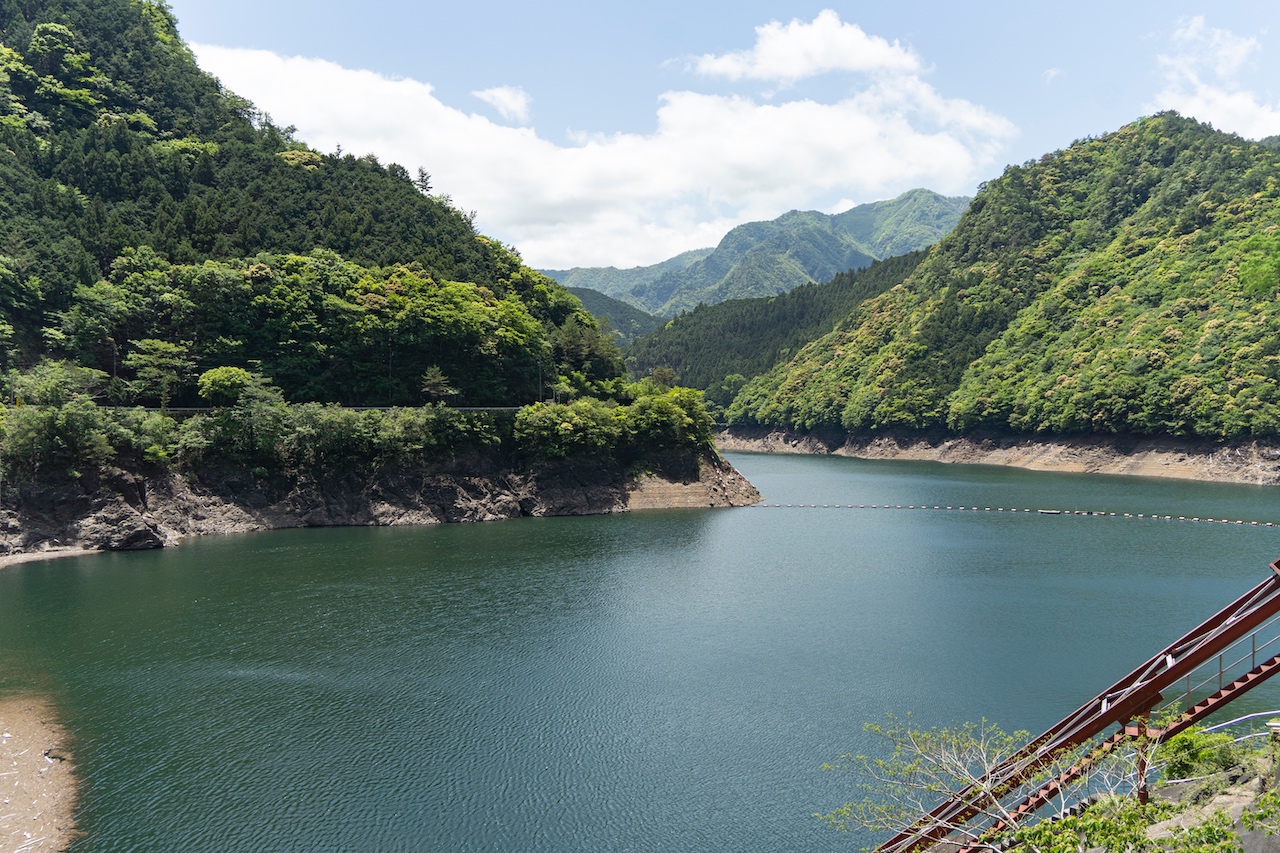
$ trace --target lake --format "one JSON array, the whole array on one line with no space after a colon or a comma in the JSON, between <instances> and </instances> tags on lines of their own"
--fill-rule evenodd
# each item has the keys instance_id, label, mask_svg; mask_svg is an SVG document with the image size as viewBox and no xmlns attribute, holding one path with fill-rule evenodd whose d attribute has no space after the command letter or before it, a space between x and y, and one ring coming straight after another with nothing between
<instances>
[{"instance_id":1,"label":"lake","mask_svg":"<svg viewBox=\"0 0 1280 853\"><path fill-rule=\"evenodd\" d=\"M36 688L52 694L73 734L83 789L76 851L374 851L855 851L870 840L837 833L812 817L847 800L848 780L819 768L843 752L868 749L862 723L909 712L923 726L987 718L1008 729L1042 730L1263 578L1280 552L1280 528L1125 518L1139 513L1280 523L1280 491L1238 485L1042 473L978 466L736 454L730 460L759 487L769 506L414 528L314 529L200 539L174 549L49 561L0 570L0 689ZM1279 680L1238 701L1235 711L1280 708ZM1000 507L1104 511L1117 517L999 512ZM980 506L980 511L908 510L910 506Z\"/></svg>"}]
</instances>

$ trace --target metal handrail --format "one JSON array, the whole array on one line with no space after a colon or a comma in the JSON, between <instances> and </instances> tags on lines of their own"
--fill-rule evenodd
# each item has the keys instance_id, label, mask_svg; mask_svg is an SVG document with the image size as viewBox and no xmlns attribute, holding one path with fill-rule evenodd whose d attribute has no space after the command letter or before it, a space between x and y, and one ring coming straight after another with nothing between
<instances>
[{"instance_id":1,"label":"metal handrail","mask_svg":"<svg viewBox=\"0 0 1280 853\"><path fill-rule=\"evenodd\" d=\"M1255 611L1275 595L1274 590L1263 589L1265 585L1260 585L1236 603L1239 607L1234 613L1212 629L1199 636L1185 639L1185 644L1171 646L1163 657L1150 661L1146 669L1134 674L1136 678L1122 689L1102 696L1104 707L1112 707L1147 688L1156 678L1218 637ZM1280 613L1268 618L1256 628L1228 645L1227 650L1280 619ZM1208 683L1211 679L1196 685L1196 690ZM1201 669L1197 666L1191 672Z\"/></svg>"},{"instance_id":2,"label":"metal handrail","mask_svg":"<svg viewBox=\"0 0 1280 853\"><path fill-rule=\"evenodd\" d=\"M1280 628L1280 614L1259 626L1256 630L1237 641L1213 659L1187 675L1188 686L1173 699L1160 706L1160 711L1167 711L1185 701L1188 708L1192 706L1191 697L1198 692L1216 683L1218 691L1222 689L1228 681L1227 676L1247 661L1249 662L1248 671L1257 667L1258 653L1267 650L1280 641L1279 634L1261 645L1257 645L1257 637L1271 628ZM1237 647L1243 646L1246 640L1250 641L1249 653L1243 655L1229 663L1225 663L1225 656ZM1208 677L1193 685L1189 684L1194 672L1201 671L1207 666L1214 662L1218 663L1216 672L1211 669Z\"/></svg>"},{"instance_id":3,"label":"metal handrail","mask_svg":"<svg viewBox=\"0 0 1280 853\"><path fill-rule=\"evenodd\" d=\"M1266 716L1273 716L1280 715L1280 710L1267 711L1252 713L1236 719L1213 725L1202 730L1205 732L1211 732L1247 721L1253 719Z\"/></svg>"}]
</instances>

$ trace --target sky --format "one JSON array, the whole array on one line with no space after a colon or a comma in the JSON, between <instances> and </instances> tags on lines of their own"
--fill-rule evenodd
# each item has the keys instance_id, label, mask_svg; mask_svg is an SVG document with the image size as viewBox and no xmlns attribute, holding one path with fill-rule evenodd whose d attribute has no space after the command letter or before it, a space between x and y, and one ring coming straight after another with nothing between
<instances>
[{"instance_id":1,"label":"sky","mask_svg":"<svg viewBox=\"0 0 1280 853\"><path fill-rule=\"evenodd\" d=\"M1005 169L1168 108L1253 140L1280 133L1280 2L1089 1L1052 4L993 2L843 2L651 0L641 3L396 0L169 0L182 33L202 67L316 150L366 155L430 173L434 193L448 195L484 233L513 246L535 268L650 265L690 249L714 246L732 226L801 209L834 213L921 186L948 195L971 195Z\"/></svg>"}]
</instances>

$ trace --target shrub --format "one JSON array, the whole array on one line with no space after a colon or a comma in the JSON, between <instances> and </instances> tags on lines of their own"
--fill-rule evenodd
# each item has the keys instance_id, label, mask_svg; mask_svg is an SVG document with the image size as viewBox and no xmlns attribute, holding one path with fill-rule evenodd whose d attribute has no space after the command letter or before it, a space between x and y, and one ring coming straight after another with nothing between
<instances>
[{"instance_id":1,"label":"shrub","mask_svg":"<svg viewBox=\"0 0 1280 853\"><path fill-rule=\"evenodd\" d=\"M88 468L96 469L110 460L116 454L107 435L102 411L86 396L78 395L59 406L22 406L0 410L0 428L3 432L3 459L5 468L10 476L33 479L46 470L58 476L79 476Z\"/></svg>"},{"instance_id":2,"label":"shrub","mask_svg":"<svg viewBox=\"0 0 1280 853\"><path fill-rule=\"evenodd\" d=\"M1163 775L1165 779L1184 779L1205 776L1231 768L1241 761L1241 751L1230 735L1220 732L1205 732L1199 727L1194 727L1172 737L1160 745L1155 754L1155 763L1163 765Z\"/></svg>"},{"instance_id":3,"label":"shrub","mask_svg":"<svg viewBox=\"0 0 1280 853\"><path fill-rule=\"evenodd\" d=\"M623 420L627 414L623 407L613 406L592 398L582 398L567 404L536 403L521 409L516 416L514 435L518 448L525 453L551 459L563 458L571 453L598 455L607 449L616 447L623 433Z\"/></svg>"}]
</instances>

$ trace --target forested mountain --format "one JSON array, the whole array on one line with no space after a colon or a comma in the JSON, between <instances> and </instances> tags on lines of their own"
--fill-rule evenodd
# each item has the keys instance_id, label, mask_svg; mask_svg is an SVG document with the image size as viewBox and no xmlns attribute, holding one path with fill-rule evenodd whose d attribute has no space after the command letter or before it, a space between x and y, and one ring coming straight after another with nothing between
<instances>
[{"instance_id":1,"label":"forested mountain","mask_svg":"<svg viewBox=\"0 0 1280 853\"><path fill-rule=\"evenodd\" d=\"M745 382L789 358L804 345L831 331L862 302L902 282L926 255L924 249L843 273L824 284L806 284L778 296L727 301L712 305L701 305L675 318L661 328L631 343L624 351L630 369L641 376L663 367L674 370L681 383L707 391L708 399L725 407Z\"/></svg>"},{"instance_id":2,"label":"forested mountain","mask_svg":"<svg viewBox=\"0 0 1280 853\"><path fill-rule=\"evenodd\" d=\"M688 251L654 265L621 269L614 267L577 267L567 270L538 270L569 288L588 289L615 297L647 284L667 273L680 271L711 254L715 248L702 248Z\"/></svg>"},{"instance_id":3,"label":"forested mountain","mask_svg":"<svg viewBox=\"0 0 1280 853\"><path fill-rule=\"evenodd\" d=\"M655 330L665 323L665 319L644 312L627 303L589 288L567 287L567 290L579 299L585 309L598 319L602 327L613 334L621 346Z\"/></svg>"},{"instance_id":4,"label":"forested mountain","mask_svg":"<svg viewBox=\"0 0 1280 853\"><path fill-rule=\"evenodd\" d=\"M164 0L0 0L0 467L8 483L95 482L104 472L157 464L196 473L228 465L258 478L320 477L447 463L469 454L499 465L529 465L569 456L615 466L696 463L710 448L710 422L696 391L625 381L620 350L575 297L553 280L526 267L514 250L475 232L473 220L431 189L430 175L363 155L315 152L197 67ZM514 415L458 411L443 404L521 408ZM174 418L169 404L213 405L209 411ZM358 412L335 404L402 408Z\"/></svg>"},{"instance_id":5,"label":"forested mountain","mask_svg":"<svg viewBox=\"0 0 1280 853\"><path fill-rule=\"evenodd\" d=\"M558 378L585 393L621 376L621 363L612 342L600 337L595 321L563 287L522 265L516 252L476 233L470 218L430 191L429 176L366 156L315 152L198 69L165 3L148 0L2 0L0 8L0 362L7 367L30 365L45 357L64 359L108 373L117 399L155 400L139 371L167 360L181 374L174 390L178 399L194 399L196 374L218 365L251 368L272 378L288 399L412 405L423 402L422 377L429 368L458 399L472 404L520 404L537 400Z\"/></svg>"},{"instance_id":6,"label":"forested mountain","mask_svg":"<svg viewBox=\"0 0 1280 853\"><path fill-rule=\"evenodd\" d=\"M747 223L731 230L711 253L685 264L688 254L656 266L630 271L631 277L625 279L592 269L577 269L566 274L547 272L566 285L594 287L653 314L670 317L701 304L713 304L732 299L773 296L810 282L824 282L845 271L865 267L873 261L930 246L953 228L970 199L946 197L918 188L891 200L861 205L835 216L813 211L793 211L772 221Z\"/></svg>"},{"instance_id":7,"label":"forested mountain","mask_svg":"<svg viewBox=\"0 0 1280 853\"><path fill-rule=\"evenodd\" d=\"M742 390L729 411L732 421L801 427L990 429L1019 432L1164 434L1219 439L1277 435L1280 427L1280 153L1165 112L1008 170L981 190L958 225L899 286L861 304L841 326Z\"/></svg>"}]
</instances>

